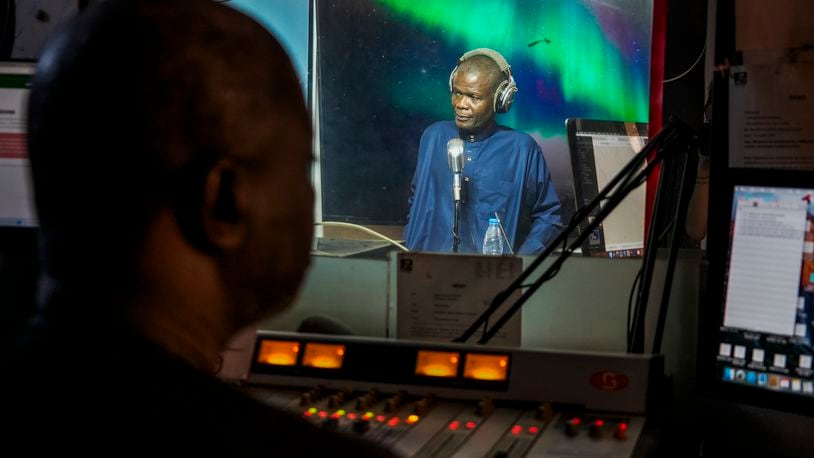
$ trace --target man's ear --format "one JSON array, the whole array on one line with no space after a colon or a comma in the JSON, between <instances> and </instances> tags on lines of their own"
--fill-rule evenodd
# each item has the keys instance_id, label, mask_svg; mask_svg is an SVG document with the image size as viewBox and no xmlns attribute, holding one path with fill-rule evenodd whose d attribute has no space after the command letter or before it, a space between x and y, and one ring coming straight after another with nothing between
<instances>
[{"instance_id":1,"label":"man's ear","mask_svg":"<svg viewBox=\"0 0 814 458\"><path fill-rule=\"evenodd\" d=\"M244 184L239 172L231 161L220 158L209 170L204 181L202 222L206 238L210 246L218 251L228 251L241 245L244 241L247 231L247 222L246 215L247 205Z\"/></svg>"}]
</instances>

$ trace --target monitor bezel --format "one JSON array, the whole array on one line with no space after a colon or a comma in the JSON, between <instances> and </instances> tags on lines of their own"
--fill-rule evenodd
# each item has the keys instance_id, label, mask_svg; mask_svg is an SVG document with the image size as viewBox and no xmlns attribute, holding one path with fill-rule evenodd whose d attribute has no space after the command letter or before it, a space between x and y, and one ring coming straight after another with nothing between
<instances>
[{"instance_id":1,"label":"monitor bezel","mask_svg":"<svg viewBox=\"0 0 814 458\"><path fill-rule=\"evenodd\" d=\"M758 186L788 188L814 189L814 172L794 170L728 169L727 173L713 177L710 198L708 223L706 291L702 290L699 304L699 343L697 351L697 376L699 392L703 397L814 417L814 397L791 393L780 392L723 381L719 376L716 364L720 329L725 304L727 265L730 246L730 233L731 212L735 186Z\"/></svg>"}]
</instances>

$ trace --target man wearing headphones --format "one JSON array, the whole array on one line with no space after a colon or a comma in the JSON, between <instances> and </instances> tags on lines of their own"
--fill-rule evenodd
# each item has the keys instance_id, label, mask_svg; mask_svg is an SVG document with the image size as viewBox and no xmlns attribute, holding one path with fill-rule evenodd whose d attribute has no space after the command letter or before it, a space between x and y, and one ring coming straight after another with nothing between
<instances>
[{"instance_id":1,"label":"man wearing headphones","mask_svg":"<svg viewBox=\"0 0 814 458\"><path fill-rule=\"evenodd\" d=\"M497 215L505 231L504 246L508 245L508 252L527 255L541 252L562 228L560 213L561 206L539 145L528 135L496 123L496 113L508 112L517 89L509 65L500 53L490 49L480 48L464 53L450 76L451 102L455 117L453 121L440 121L429 126L422 135L416 168L411 187L410 210L404 237L408 248L419 251L450 251L453 246L454 203L453 192L453 175L447 162L447 144L450 139L460 138L464 141L463 198L459 218L459 252L480 253L489 220Z\"/></svg>"}]
</instances>

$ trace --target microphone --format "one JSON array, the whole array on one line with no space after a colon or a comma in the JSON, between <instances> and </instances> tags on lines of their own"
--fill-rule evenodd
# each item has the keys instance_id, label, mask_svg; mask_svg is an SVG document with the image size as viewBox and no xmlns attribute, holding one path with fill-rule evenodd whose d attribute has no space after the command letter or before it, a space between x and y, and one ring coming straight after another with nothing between
<instances>
[{"instance_id":1,"label":"microphone","mask_svg":"<svg viewBox=\"0 0 814 458\"><path fill-rule=\"evenodd\" d=\"M448 163L450 168L453 173L453 194L455 202L461 202L462 190L461 176L464 165L464 142L459 138L451 138L447 144L447 149Z\"/></svg>"}]
</instances>

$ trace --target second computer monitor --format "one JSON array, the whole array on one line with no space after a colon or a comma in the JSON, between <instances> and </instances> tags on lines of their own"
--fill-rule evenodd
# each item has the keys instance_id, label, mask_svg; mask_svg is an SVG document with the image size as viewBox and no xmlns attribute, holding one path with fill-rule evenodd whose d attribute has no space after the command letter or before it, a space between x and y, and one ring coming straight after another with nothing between
<instances>
[{"instance_id":1,"label":"second computer monitor","mask_svg":"<svg viewBox=\"0 0 814 458\"><path fill-rule=\"evenodd\" d=\"M574 187L577 209L587 204L601 191L647 142L647 124L643 123L575 118L568 118L566 122L571 160L574 178ZM640 186L628 195L588 238L582 248L584 254L613 257L642 256L644 243L645 186ZM600 209L596 208L581 227L585 227Z\"/></svg>"}]
</instances>

